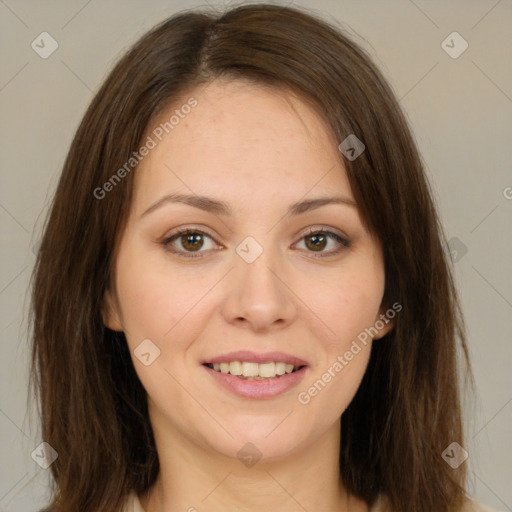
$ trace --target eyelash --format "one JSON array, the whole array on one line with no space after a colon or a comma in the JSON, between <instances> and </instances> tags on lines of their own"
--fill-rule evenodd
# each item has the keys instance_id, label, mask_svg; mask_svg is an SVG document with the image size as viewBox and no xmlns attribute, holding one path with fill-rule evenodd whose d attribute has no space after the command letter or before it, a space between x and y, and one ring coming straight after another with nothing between
<instances>
[{"instance_id":1,"label":"eyelash","mask_svg":"<svg viewBox=\"0 0 512 512\"><path fill-rule=\"evenodd\" d=\"M212 236L205 232L199 229L189 228L182 228L163 240L161 243L165 249L174 254L187 258L194 258L203 257L202 253L207 252L207 251L190 252L178 250L171 248L171 243L178 239L182 236L188 234L199 234L203 236L206 236L214 240ZM316 253L313 251L306 251L312 253L314 258L322 258L336 255L344 249L350 247L350 242L333 232L321 229L311 229L301 237L299 241L301 241L309 236L316 235L325 235L329 238L341 244L341 247L333 251L326 253Z\"/></svg>"}]
</instances>

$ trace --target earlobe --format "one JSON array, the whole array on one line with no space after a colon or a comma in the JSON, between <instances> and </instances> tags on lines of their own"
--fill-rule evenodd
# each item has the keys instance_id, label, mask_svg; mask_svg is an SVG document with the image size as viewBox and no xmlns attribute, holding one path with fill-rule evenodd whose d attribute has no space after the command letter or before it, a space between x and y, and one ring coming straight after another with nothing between
<instances>
[{"instance_id":1,"label":"earlobe","mask_svg":"<svg viewBox=\"0 0 512 512\"><path fill-rule=\"evenodd\" d=\"M106 290L103 298L102 313L103 324L110 329L114 331L118 331L123 332L123 329L118 310L118 304L110 290Z\"/></svg>"},{"instance_id":2,"label":"earlobe","mask_svg":"<svg viewBox=\"0 0 512 512\"><path fill-rule=\"evenodd\" d=\"M387 311L390 309L381 308L378 315L376 316L374 326L377 331L378 329L378 334L373 337L374 341L382 338L390 332L393 328L395 324L394 318L387 315Z\"/></svg>"}]
</instances>

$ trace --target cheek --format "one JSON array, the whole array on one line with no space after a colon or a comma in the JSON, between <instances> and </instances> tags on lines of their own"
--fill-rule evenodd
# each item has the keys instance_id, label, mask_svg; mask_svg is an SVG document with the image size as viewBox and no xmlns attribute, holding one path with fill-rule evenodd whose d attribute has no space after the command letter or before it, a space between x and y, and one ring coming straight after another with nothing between
<instances>
[{"instance_id":1,"label":"cheek","mask_svg":"<svg viewBox=\"0 0 512 512\"><path fill-rule=\"evenodd\" d=\"M322 338L324 357L316 368L311 379L302 390L303 394L299 397L299 401L313 417L318 418L318 422L331 422L340 417L352 400L357 391L366 370L371 350L371 339L364 330L373 326L378 314L384 290L384 275L382 266L372 261L363 265L361 260L358 265L348 266L323 289L324 293L316 293L315 298L318 315L329 328L324 331L329 335Z\"/></svg>"},{"instance_id":2,"label":"cheek","mask_svg":"<svg viewBox=\"0 0 512 512\"><path fill-rule=\"evenodd\" d=\"M179 383L186 383L190 377L186 373L190 370L185 366L187 350L202 328L202 319L206 318L207 292L215 283L213 277L198 278L197 270L194 275L176 267L170 272L170 265L165 263L165 258L153 259L135 248L126 250L117 262L117 287L126 338L137 375L153 401L163 408L167 407L171 396L174 407L181 408L191 407L187 400L187 393L183 394ZM148 366L138 355L150 352Z\"/></svg>"},{"instance_id":3,"label":"cheek","mask_svg":"<svg viewBox=\"0 0 512 512\"><path fill-rule=\"evenodd\" d=\"M203 278L198 278L197 272L190 272L177 266L171 268L165 257L152 258L150 254L127 247L117 263L117 287L125 329L134 343L140 338L154 338L160 347L164 347L170 338L176 338L175 333L187 325L190 329L190 319L194 317L195 308L215 282L206 272Z\"/></svg>"},{"instance_id":4,"label":"cheek","mask_svg":"<svg viewBox=\"0 0 512 512\"><path fill-rule=\"evenodd\" d=\"M364 286L352 279L347 279L345 283L330 290L328 297L318 305L323 311L322 317L329 328L325 332L329 334L318 340L323 346L323 353L312 373L311 379L301 387L298 400L307 415L312 418L319 430L339 419L354 397L364 376L371 352L371 338L365 334L365 329L373 325L380 303L380 287L367 282Z\"/></svg>"},{"instance_id":5,"label":"cheek","mask_svg":"<svg viewBox=\"0 0 512 512\"><path fill-rule=\"evenodd\" d=\"M326 334L325 340L328 345L328 352L347 350L353 340L367 328L373 325L377 317L384 290L384 280L377 271L369 271L366 273L346 272L336 280L331 280L322 290L318 290L312 300L314 310L325 324Z\"/></svg>"}]
</instances>

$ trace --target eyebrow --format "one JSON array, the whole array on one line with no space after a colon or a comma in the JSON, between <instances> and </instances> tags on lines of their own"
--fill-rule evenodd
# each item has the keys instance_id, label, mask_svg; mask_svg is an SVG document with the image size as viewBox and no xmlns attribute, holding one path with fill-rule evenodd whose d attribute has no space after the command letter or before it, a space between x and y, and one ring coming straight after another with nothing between
<instances>
[{"instance_id":1,"label":"eyebrow","mask_svg":"<svg viewBox=\"0 0 512 512\"><path fill-rule=\"evenodd\" d=\"M149 207L141 216L141 218L145 216L166 204L173 203L181 203L189 205L219 216L232 216L234 212L228 203L206 196L179 194L170 194L161 198ZM292 216L296 216L329 204L340 204L352 207L356 207L356 202L348 198L340 197L318 197L320 198L308 199L294 203L289 206L287 214Z\"/></svg>"}]
</instances>

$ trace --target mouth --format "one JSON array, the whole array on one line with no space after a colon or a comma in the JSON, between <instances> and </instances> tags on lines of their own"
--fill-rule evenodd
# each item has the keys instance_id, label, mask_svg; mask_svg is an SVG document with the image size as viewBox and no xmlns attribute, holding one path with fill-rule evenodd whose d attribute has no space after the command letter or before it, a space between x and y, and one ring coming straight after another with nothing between
<instances>
[{"instance_id":1,"label":"mouth","mask_svg":"<svg viewBox=\"0 0 512 512\"><path fill-rule=\"evenodd\" d=\"M207 373L212 382L231 393L245 399L258 400L276 398L289 392L299 384L310 371L308 363L304 360L289 354L281 352L268 352L260 354L249 351L239 351L225 354L202 361L201 365Z\"/></svg>"},{"instance_id":2,"label":"mouth","mask_svg":"<svg viewBox=\"0 0 512 512\"><path fill-rule=\"evenodd\" d=\"M203 365L214 371L219 373L232 375L245 380L269 380L279 378L285 375L295 373L307 365L296 365L279 361L273 361L262 363L243 361L235 361L227 362L217 363L206 363Z\"/></svg>"}]
</instances>

